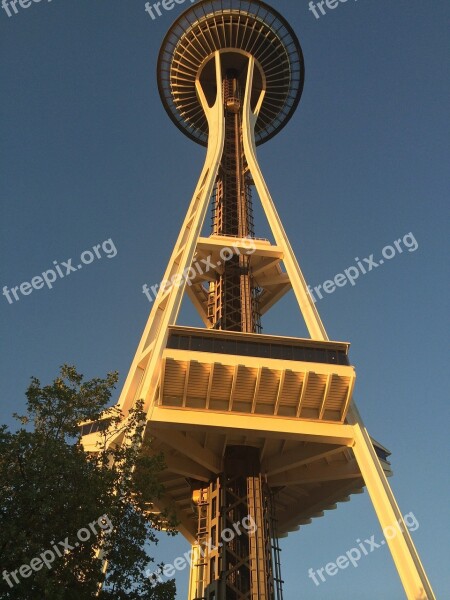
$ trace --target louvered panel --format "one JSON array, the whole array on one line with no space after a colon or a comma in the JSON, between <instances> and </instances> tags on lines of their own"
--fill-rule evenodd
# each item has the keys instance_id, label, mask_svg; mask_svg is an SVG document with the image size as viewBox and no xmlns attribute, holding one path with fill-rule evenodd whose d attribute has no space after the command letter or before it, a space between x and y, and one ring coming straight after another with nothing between
<instances>
[{"instance_id":1,"label":"louvered panel","mask_svg":"<svg viewBox=\"0 0 450 600\"><path fill-rule=\"evenodd\" d=\"M228 401L230 395L234 370L234 367L218 364L216 364L214 370L213 383L211 393L211 400L224 400Z\"/></svg>"},{"instance_id":2,"label":"louvered panel","mask_svg":"<svg viewBox=\"0 0 450 600\"><path fill-rule=\"evenodd\" d=\"M190 363L189 374L189 379L187 387L186 404L187 407L192 408L202 409L206 408L206 400L209 381L210 365L201 364L194 361Z\"/></svg>"},{"instance_id":3,"label":"louvered panel","mask_svg":"<svg viewBox=\"0 0 450 600\"><path fill-rule=\"evenodd\" d=\"M260 387L257 400L257 404L262 403L270 403L274 404L277 396L278 390L279 382L281 375L280 371L278 371L267 369L263 369Z\"/></svg>"},{"instance_id":4,"label":"louvered panel","mask_svg":"<svg viewBox=\"0 0 450 600\"><path fill-rule=\"evenodd\" d=\"M327 401L326 410L340 410L346 399L348 391L348 387L350 383L350 379L347 377L342 377L334 375L332 384Z\"/></svg>"},{"instance_id":5,"label":"louvered panel","mask_svg":"<svg viewBox=\"0 0 450 600\"><path fill-rule=\"evenodd\" d=\"M193 395L197 397L198 396L206 398L209 380L209 374L210 370L209 365L200 364L200 363L191 362L190 366L189 375L188 389L187 396L189 397Z\"/></svg>"},{"instance_id":6,"label":"louvered panel","mask_svg":"<svg viewBox=\"0 0 450 600\"><path fill-rule=\"evenodd\" d=\"M183 395L187 366L187 362L183 361L176 361L171 359L167 359L166 364L164 386L164 396L181 398Z\"/></svg>"},{"instance_id":7,"label":"louvered panel","mask_svg":"<svg viewBox=\"0 0 450 600\"><path fill-rule=\"evenodd\" d=\"M230 395L231 393L233 378L235 368L234 367L216 364L214 370L213 384L212 386L210 402L210 408L213 410L224 411L228 411Z\"/></svg>"},{"instance_id":8,"label":"louvered panel","mask_svg":"<svg viewBox=\"0 0 450 600\"><path fill-rule=\"evenodd\" d=\"M289 372L286 373L282 394L278 408L277 415L287 417L296 417L298 408L298 403L303 380L304 380L304 373Z\"/></svg>"},{"instance_id":9,"label":"louvered panel","mask_svg":"<svg viewBox=\"0 0 450 600\"><path fill-rule=\"evenodd\" d=\"M253 398L254 391L256 383L257 373L257 369L254 369L241 366L239 370L235 394L235 400L239 402L252 402Z\"/></svg>"},{"instance_id":10,"label":"louvered panel","mask_svg":"<svg viewBox=\"0 0 450 600\"><path fill-rule=\"evenodd\" d=\"M182 393L183 390L187 367L187 362L168 359L166 364L165 379L165 387L169 393Z\"/></svg>"},{"instance_id":11,"label":"louvered panel","mask_svg":"<svg viewBox=\"0 0 450 600\"><path fill-rule=\"evenodd\" d=\"M318 375L314 373L310 373L305 397L303 403L303 408L319 408L321 404L325 390L327 378L325 375Z\"/></svg>"},{"instance_id":12,"label":"louvered panel","mask_svg":"<svg viewBox=\"0 0 450 600\"><path fill-rule=\"evenodd\" d=\"M282 392L280 406L297 406L299 394L304 376L305 374L288 371L286 373Z\"/></svg>"},{"instance_id":13,"label":"louvered panel","mask_svg":"<svg viewBox=\"0 0 450 600\"><path fill-rule=\"evenodd\" d=\"M188 362L184 359L189 353L173 350L180 359L173 358L168 351L165 357L165 366L160 399L164 405L172 407L184 407L192 409L254 414L338 422L344 422L354 382L354 370L349 366L333 365L331 374L329 365L300 362L292 363L299 371L281 366L279 360L272 360L273 367L258 368L251 357L249 366L245 364L246 356L234 357L235 363L225 364L217 361L218 355L210 363L206 352L202 357L199 352L192 352L192 360ZM284 380L280 391L280 380ZM190 379L186 382L186 372Z\"/></svg>"}]
</instances>

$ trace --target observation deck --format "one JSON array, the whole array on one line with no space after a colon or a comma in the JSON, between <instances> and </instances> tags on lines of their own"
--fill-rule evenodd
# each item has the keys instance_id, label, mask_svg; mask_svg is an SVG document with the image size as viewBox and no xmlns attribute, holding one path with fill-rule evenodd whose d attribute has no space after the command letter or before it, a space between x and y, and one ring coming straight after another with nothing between
<instances>
[{"instance_id":1,"label":"observation deck","mask_svg":"<svg viewBox=\"0 0 450 600\"><path fill-rule=\"evenodd\" d=\"M280 537L285 536L348 499L350 495L363 492L364 483L352 450L353 432L345 420L356 377L348 358L349 344L345 342L320 342L307 339L171 326L162 359L161 371L154 404L150 410L146 435L151 437L152 453L163 452L166 467L158 477L165 489L165 495L157 504L162 508L175 507L182 534L193 544L197 531L197 509L192 503L192 489L210 481L222 472L225 449L230 445L255 447L260 451L262 473L276 494L274 507ZM98 433L110 424L105 420L84 425L82 430L84 447L94 452ZM388 450L376 442L372 442L386 474L391 474Z\"/></svg>"},{"instance_id":2,"label":"observation deck","mask_svg":"<svg viewBox=\"0 0 450 600\"><path fill-rule=\"evenodd\" d=\"M169 116L181 131L198 143L206 146L208 137L207 121L197 96L196 81L200 81L208 101L213 105L216 95L216 85L213 56L216 51L220 52L224 71L231 68L236 71L244 88L249 56L253 56L256 64L254 86L252 92L252 103L256 102L264 89L265 95L255 130L255 140L257 145L267 141L281 130L292 116L300 100L304 81L304 64L302 51L296 35L286 20L273 8L258 0L207 0L191 6L172 26L163 41L158 62L158 86L162 102Z\"/></svg>"},{"instance_id":3,"label":"observation deck","mask_svg":"<svg viewBox=\"0 0 450 600\"><path fill-rule=\"evenodd\" d=\"M348 354L349 344L340 342L319 342L308 339L286 338L266 335L180 327L174 326L169 328L168 343L163 355L163 361L159 400L161 406L255 415L267 415L343 423L349 406L356 376L353 367L349 365Z\"/></svg>"},{"instance_id":4,"label":"observation deck","mask_svg":"<svg viewBox=\"0 0 450 600\"><path fill-rule=\"evenodd\" d=\"M148 432L155 451L164 453L167 468L161 475L161 482L166 488L168 505L176 505L182 533L192 540L196 530L196 510L191 501L192 488L217 476L221 471L225 449L230 445L250 446L259 449L262 471L272 489L276 491L274 509L281 537L308 523L312 518L323 516L323 511L336 508L336 503L349 500L349 494L362 493L364 484L351 448L352 432L345 420L356 377L348 358L349 344L344 342L321 342L297 338L172 326L169 330L154 407L149 414ZM387 450L374 441L374 446L386 471L390 473Z\"/></svg>"}]
</instances>

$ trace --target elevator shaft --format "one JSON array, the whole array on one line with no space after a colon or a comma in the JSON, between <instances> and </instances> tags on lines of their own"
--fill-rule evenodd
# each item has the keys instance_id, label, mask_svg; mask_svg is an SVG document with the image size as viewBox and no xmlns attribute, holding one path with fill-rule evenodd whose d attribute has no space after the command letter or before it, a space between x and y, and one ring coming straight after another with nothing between
<instances>
[{"instance_id":1,"label":"elevator shaft","mask_svg":"<svg viewBox=\"0 0 450 600\"><path fill-rule=\"evenodd\" d=\"M225 451L223 472L207 486L196 492L199 513L198 540L200 551L196 568L197 578L197 600L282 600L279 553L274 515L272 494L261 473L259 449L247 446L228 445ZM223 78L223 94L225 121L225 139L223 155L216 181L213 200L212 235L241 238L254 237L251 179L243 148L243 101L239 75L234 69L228 69ZM251 270L251 255L235 254L226 260L210 285L209 296L209 317L213 328L247 333L260 333L259 291Z\"/></svg>"},{"instance_id":2,"label":"elevator shaft","mask_svg":"<svg viewBox=\"0 0 450 600\"><path fill-rule=\"evenodd\" d=\"M194 494L198 505L198 541L200 552L196 568L199 578L195 600L282 600L279 553L271 493L261 474L259 451L255 448L240 446L231 446L226 449L223 473L206 487Z\"/></svg>"},{"instance_id":3,"label":"elevator shaft","mask_svg":"<svg viewBox=\"0 0 450 600\"><path fill-rule=\"evenodd\" d=\"M254 233L250 175L243 151L242 130L242 104L241 89L236 71L229 69L223 78L223 95L225 106L225 142L224 151L215 187L213 203L212 234L241 238L253 237ZM210 286L209 307L209 314L213 327L217 329L252 333L261 331L258 297L258 289L251 273L250 255L234 255L225 261L215 280Z\"/></svg>"}]
</instances>

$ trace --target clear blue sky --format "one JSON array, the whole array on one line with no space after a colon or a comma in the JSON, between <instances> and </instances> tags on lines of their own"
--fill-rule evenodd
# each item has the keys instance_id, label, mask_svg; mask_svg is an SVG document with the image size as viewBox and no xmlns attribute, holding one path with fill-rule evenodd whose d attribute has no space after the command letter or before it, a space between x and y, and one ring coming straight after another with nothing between
<instances>
[{"instance_id":1,"label":"clear blue sky","mask_svg":"<svg viewBox=\"0 0 450 600\"><path fill-rule=\"evenodd\" d=\"M419 245L415 252L406 251L320 301L318 307L331 338L352 342L351 358L357 369L356 399L371 434L392 450L395 475L391 482L403 513L413 512L421 526L412 534L438 598L450 598L448 559L449 370L448 365L448 194L449 0L350 0L316 20L304 0L281 0L274 3L297 31L306 57L306 84L297 114L281 134L260 149L260 158L269 186L308 281L315 287L371 253L379 260L382 248L412 231ZM32 374L49 383L63 362L73 363L89 378L116 369L125 377L150 308L141 285L160 281L201 168L205 151L182 136L165 115L157 93L155 70L159 47L167 28L186 6L177 6L154 22L144 10L144 0L42 0L10 17L0 10L1 78L1 148L2 252L0 287L12 288L73 257L75 267L82 252L111 238L118 250L115 258L100 258L54 283L53 289L39 289L11 304L0 295L2 330L2 396L0 422L12 423L11 412L24 409L24 393ZM284 599L358 600L403 599L403 592L386 546L317 587L307 576L308 567L320 568L351 548L357 539L381 534L367 494L357 496L283 542ZM266 332L303 336L305 331L291 296L273 310L264 323ZM187 549L181 537L162 543L158 557L169 563ZM187 305L181 321L197 324ZM181 574L179 598L185 598L186 575ZM266 226L259 217L257 235L265 236Z\"/></svg>"}]
</instances>

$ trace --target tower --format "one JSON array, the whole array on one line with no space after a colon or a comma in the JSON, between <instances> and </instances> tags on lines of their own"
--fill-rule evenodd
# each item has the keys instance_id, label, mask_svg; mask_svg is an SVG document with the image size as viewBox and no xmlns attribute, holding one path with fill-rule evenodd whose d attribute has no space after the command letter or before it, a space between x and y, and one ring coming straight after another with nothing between
<instances>
[{"instance_id":1,"label":"tower","mask_svg":"<svg viewBox=\"0 0 450 600\"><path fill-rule=\"evenodd\" d=\"M147 416L146 434L153 439L154 452L164 451L166 468L160 477L167 493L159 502L159 509L175 506L180 530L192 545L192 566L188 600L282 600L282 586L278 538L289 534L366 486L383 530L396 525L397 534L387 540L408 599L433 599L434 595L387 480L390 470L387 450L369 437L353 400L355 372L349 361L349 344L329 340L273 202L257 160L256 148L278 133L292 117L302 94L304 71L302 51L294 31L279 13L259 0L201 0L178 17L163 41L158 64L158 86L165 109L178 128L194 141L207 147L204 166L118 403L125 416L138 399L144 399ZM284 337L262 334L261 319L291 289L294 293L311 338ZM255 237L252 215L252 196L257 193L275 242ZM204 324L203 328L183 327L176 323L184 293L190 297ZM94 449L101 422L83 425L85 449ZM209 208L212 215L211 235L202 237Z\"/></svg>"}]
</instances>

